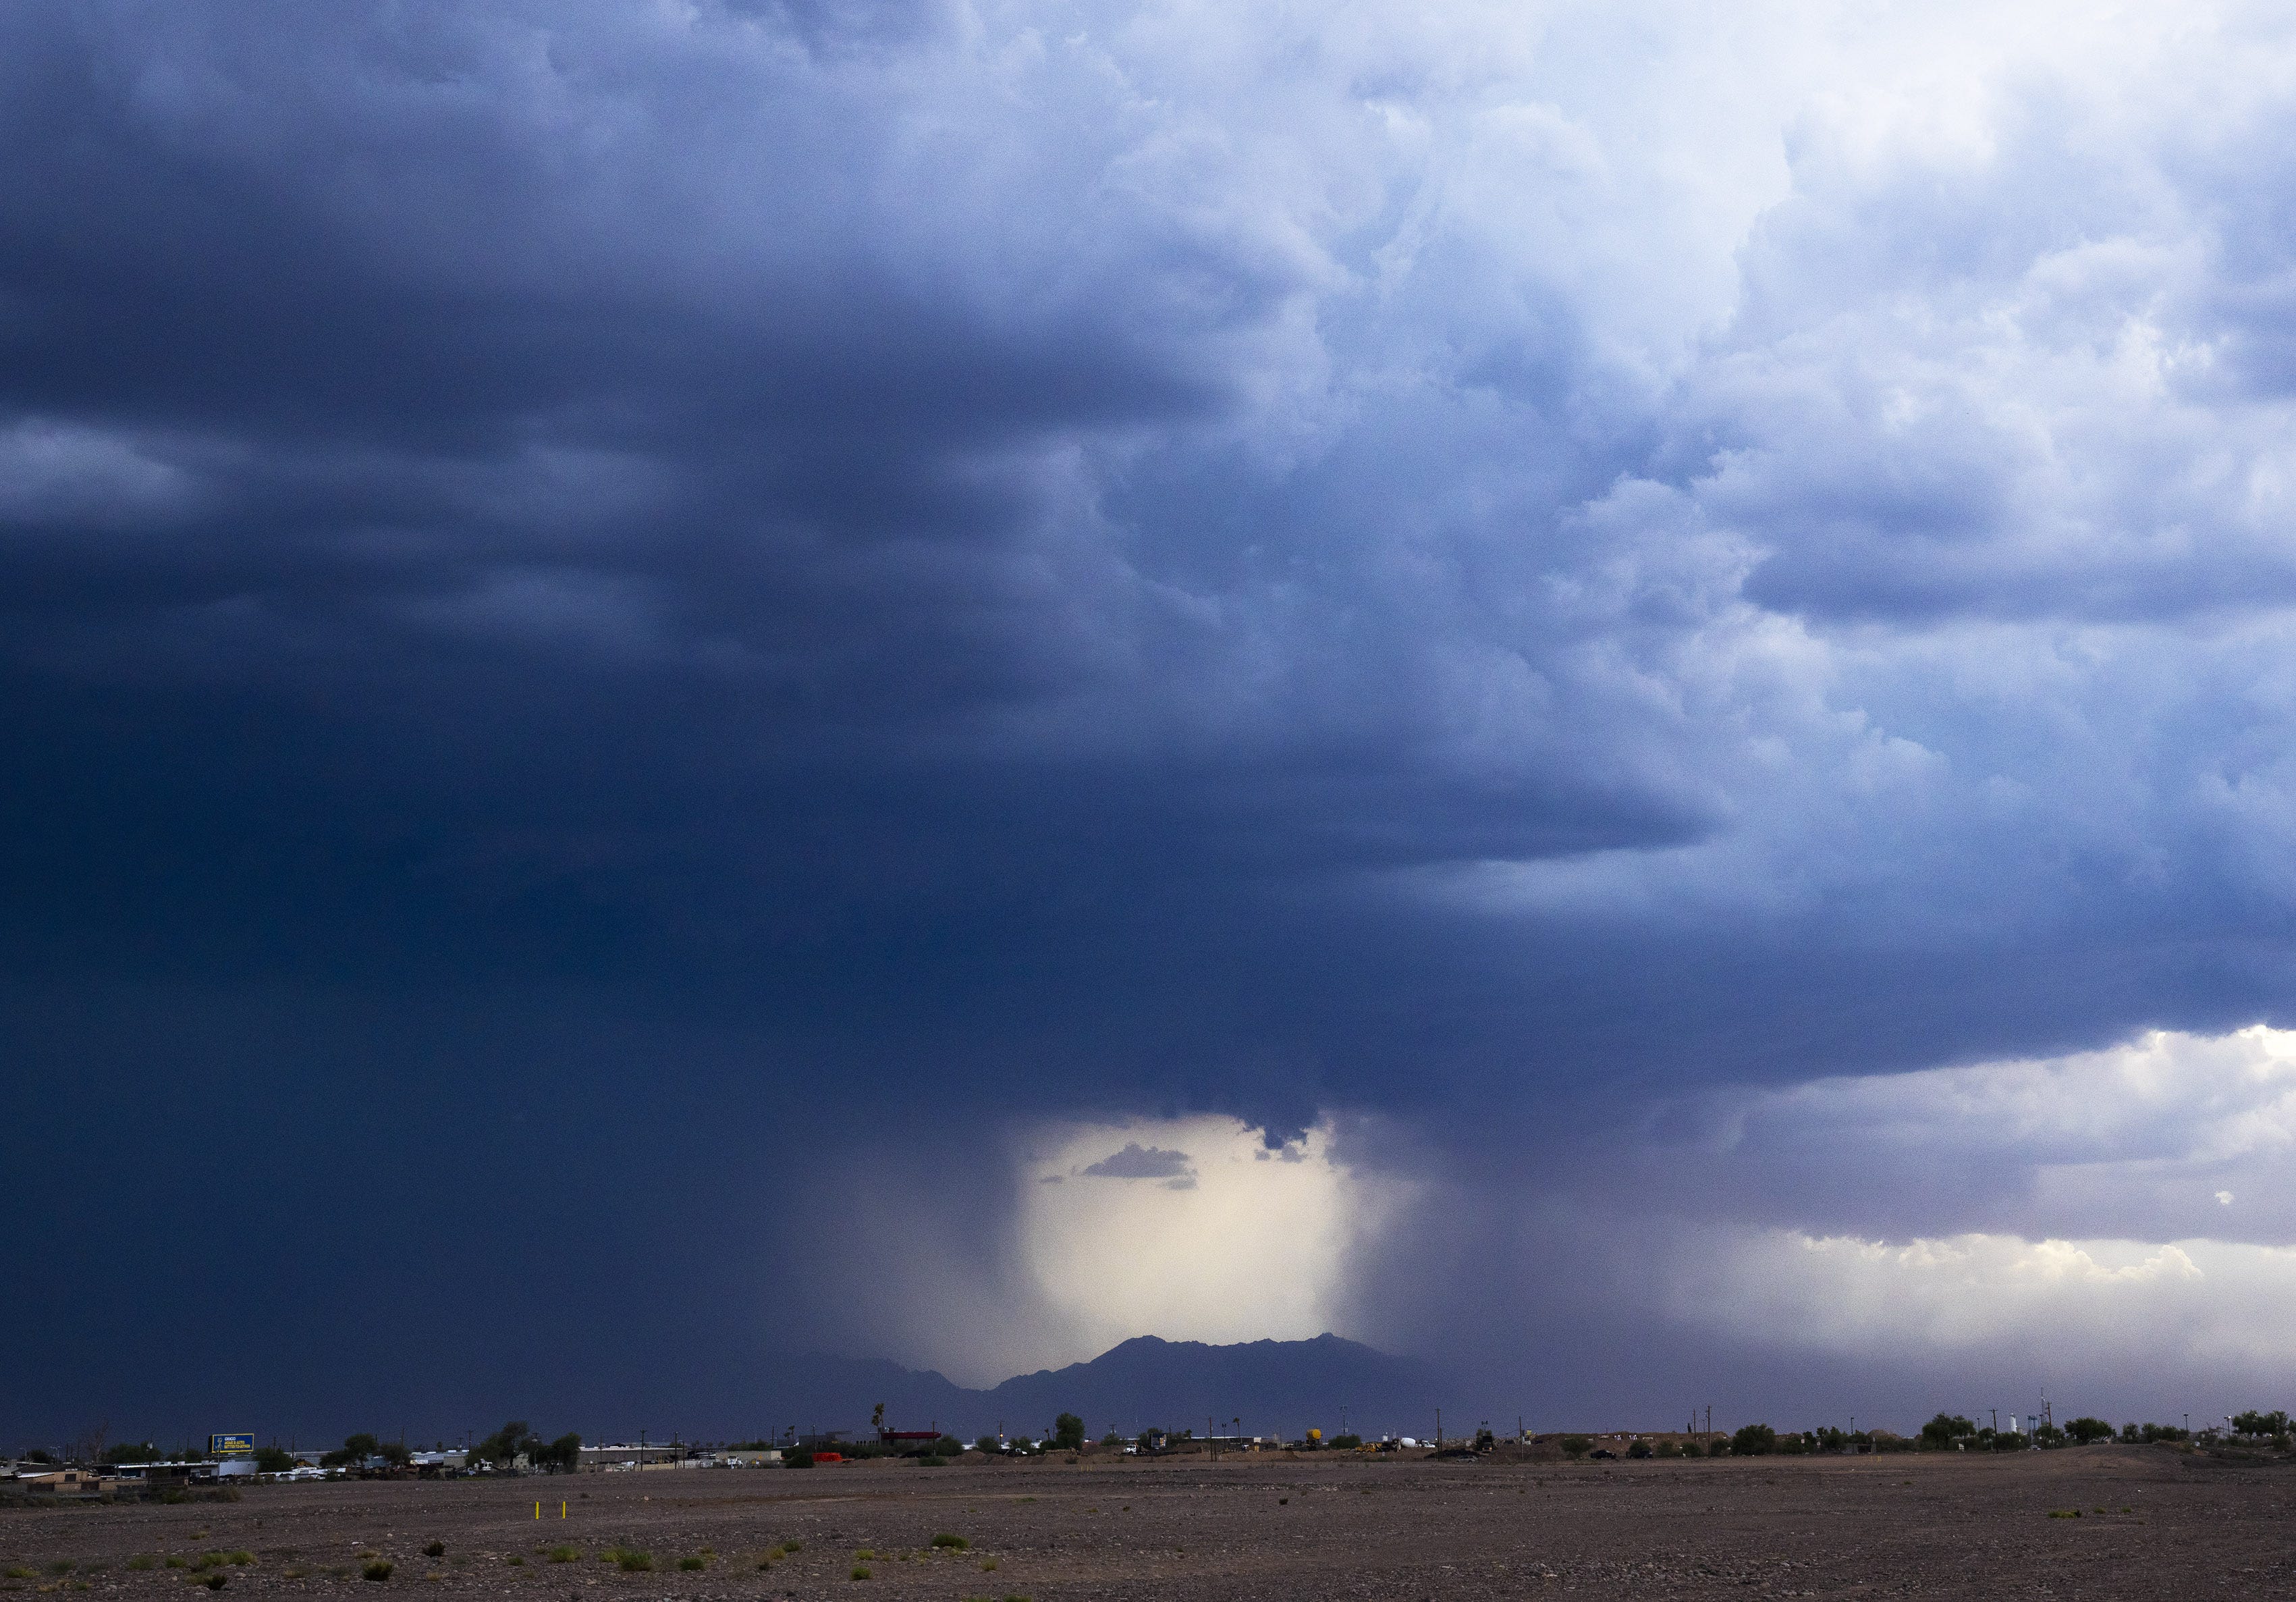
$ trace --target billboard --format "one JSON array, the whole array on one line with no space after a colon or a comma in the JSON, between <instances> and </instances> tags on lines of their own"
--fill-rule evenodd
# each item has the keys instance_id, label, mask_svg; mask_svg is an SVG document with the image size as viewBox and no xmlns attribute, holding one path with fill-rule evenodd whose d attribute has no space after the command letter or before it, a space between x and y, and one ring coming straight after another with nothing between
<instances>
[{"instance_id":1,"label":"billboard","mask_svg":"<svg viewBox=\"0 0 2296 1602\"><path fill-rule=\"evenodd\" d=\"M209 1453L212 1457L226 1457L237 1455L251 1455L257 1450L254 1435L250 1433L236 1434L211 1434Z\"/></svg>"}]
</instances>

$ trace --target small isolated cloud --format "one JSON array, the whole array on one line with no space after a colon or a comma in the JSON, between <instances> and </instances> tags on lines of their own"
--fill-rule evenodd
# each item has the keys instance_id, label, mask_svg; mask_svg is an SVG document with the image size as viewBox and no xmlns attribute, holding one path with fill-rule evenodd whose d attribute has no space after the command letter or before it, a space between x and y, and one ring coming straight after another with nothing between
<instances>
[{"instance_id":1,"label":"small isolated cloud","mask_svg":"<svg viewBox=\"0 0 2296 1602\"><path fill-rule=\"evenodd\" d=\"M1064 1177L1058 1174L1051 1174L1041 1177L1037 1182L1042 1185L1058 1185L1064 1182Z\"/></svg>"},{"instance_id":2,"label":"small isolated cloud","mask_svg":"<svg viewBox=\"0 0 2296 1602\"><path fill-rule=\"evenodd\" d=\"M1195 1178L1192 1157L1184 1151L1142 1146L1129 1141L1122 1149L1079 1171L1084 1176L1127 1179L1185 1180L1188 1184L1168 1187L1173 1188L1191 1188Z\"/></svg>"},{"instance_id":3,"label":"small isolated cloud","mask_svg":"<svg viewBox=\"0 0 2296 1602\"><path fill-rule=\"evenodd\" d=\"M2215 1198L2219 1204L2228 1206L2232 1204L2234 1199L2233 1193L2227 1190L2219 1190L2215 1193Z\"/></svg>"},{"instance_id":4,"label":"small isolated cloud","mask_svg":"<svg viewBox=\"0 0 2296 1602\"><path fill-rule=\"evenodd\" d=\"M1178 1191L1194 1190L1199 1187L1196 1178L1192 1174L1166 1181L1162 1187L1168 1190Z\"/></svg>"}]
</instances>

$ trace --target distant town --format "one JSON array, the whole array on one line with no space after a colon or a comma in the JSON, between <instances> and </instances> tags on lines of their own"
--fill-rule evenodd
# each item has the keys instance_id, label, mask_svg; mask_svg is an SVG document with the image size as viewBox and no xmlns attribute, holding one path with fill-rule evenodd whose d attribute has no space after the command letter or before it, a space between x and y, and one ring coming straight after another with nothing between
<instances>
[{"instance_id":1,"label":"distant town","mask_svg":"<svg viewBox=\"0 0 2296 1602\"><path fill-rule=\"evenodd\" d=\"M889 1428L882 1407L869 1429L787 1429L776 1440L586 1442L571 1432L547 1440L517 1420L481 1440L424 1446L361 1433L325 1449L260 1442L250 1432L216 1432L201 1446L104 1442L99 1434L62 1448L32 1447L0 1466L0 1491L12 1499L167 1498L225 1493L242 1483L824 1467L892 1458L927 1467L1041 1458L1226 1456L1230 1453L1388 1455L1517 1462L2040 1450L2109 1442L2285 1453L2296 1449L2287 1412L2250 1410L2203 1427L2077 1417L2061 1425L2046 1412L1984 1422L1939 1412L1914 1434L1828 1427L1787 1432L1759 1423L1728 1431L1496 1432L1486 1422L1466 1434L1366 1435L1309 1427L1293 1435L1157 1428L1090 1436L1080 1416L1062 1413L1041 1432L958 1438L937 1428Z\"/></svg>"}]
</instances>

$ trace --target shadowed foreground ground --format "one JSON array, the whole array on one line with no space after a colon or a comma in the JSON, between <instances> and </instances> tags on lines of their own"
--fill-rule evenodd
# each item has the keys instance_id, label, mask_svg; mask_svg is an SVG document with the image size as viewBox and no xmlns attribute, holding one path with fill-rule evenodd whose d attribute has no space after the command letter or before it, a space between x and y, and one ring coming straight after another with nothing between
<instances>
[{"instance_id":1,"label":"shadowed foreground ground","mask_svg":"<svg viewBox=\"0 0 2296 1602\"><path fill-rule=\"evenodd\" d=\"M1300 1598L1876 1596L2239 1598L2296 1595L2296 1471L2136 1448L2103 1447L2005 1458L1914 1457L1511 1466L1318 1458L921 1467L895 1464L422 1483L304 1484L255 1488L236 1503L0 1511L0 1569L31 1569L0 1590L189 1596L220 1572L225 1593L381 1599L398 1592L578 1598L840 1596L846 1598ZM163 1560L239 1550L253 1562L171 1570ZM630 1573L598 1557L611 1546L644 1550L653 1570ZM364 1581L368 1553L393 1562L390 1580ZM758 1567L770 1549L791 1540L802 1549ZM963 1551L928 1544L944 1532L971 1542ZM552 1546L578 1548L576 1561L550 1562Z\"/></svg>"}]
</instances>

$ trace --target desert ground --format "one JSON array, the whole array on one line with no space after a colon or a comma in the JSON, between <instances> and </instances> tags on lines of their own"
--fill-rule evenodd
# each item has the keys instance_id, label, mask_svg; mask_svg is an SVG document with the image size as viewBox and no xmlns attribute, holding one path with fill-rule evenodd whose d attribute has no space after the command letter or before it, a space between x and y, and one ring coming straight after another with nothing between
<instances>
[{"instance_id":1,"label":"desert ground","mask_svg":"<svg viewBox=\"0 0 2296 1602\"><path fill-rule=\"evenodd\" d=\"M252 1487L236 1502L40 1508L0 1512L0 1591L177 1596L209 1590L278 1596L490 1595L599 1602L676 1598L1149 1598L1856 1597L2296 1598L2296 1469L2144 1448L2109 1446L2005 1457L1905 1456L1517 1465L1306 1456L976 1464L930 1469L902 1463L417 1483L351 1483ZM623 1552L647 1556L651 1569L626 1569Z\"/></svg>"}]
</instances>

